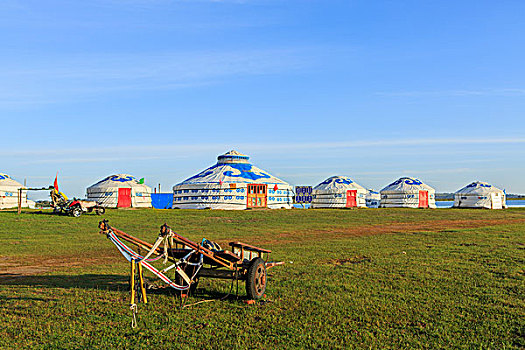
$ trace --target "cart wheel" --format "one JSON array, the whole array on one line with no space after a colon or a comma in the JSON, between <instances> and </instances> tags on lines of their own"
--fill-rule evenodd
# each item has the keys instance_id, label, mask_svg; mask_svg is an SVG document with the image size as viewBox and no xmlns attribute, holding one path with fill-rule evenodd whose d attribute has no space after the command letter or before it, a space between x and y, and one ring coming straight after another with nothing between
<instances>
[{"instance_id":1,"label":"cart wheel","mask_svg":"<svg viewBox=\"0 0 525 350\"><path fill-rule=\"evenodd\" d=\"M259 257L252 260L248 269L247 274L246 285L246 289L247 295L249 299L258 300L264 295L266 287L266 268L264 260Z\"/></svg>"},{"instance_id":2,"label":"cart wheel","mask_svg":"<svg viewBox=\"0 0 525 350\"><path fill-rule=\"evenodd\" d=\"M81 208L77 206L78 207L73 208L71 212L71 215L74 217L80 217L82 214L82 210Z\"/></svg>"},{"instance_id":3,"label":"cart wheel","mask_svg":"<svg viewBox=\"0 0 525 350\"><path fill-rule=\"evenodd\" d=\"M61 209L58 207L54 207L53 209L53 213L55 214L59 214L61 213Z\"/></svg>"},{"instance_id":4,"label":"cart wheel","mask_svg":"<svg viewBox=\"0 0 525 350\"><path fill-rule=\"evenodd\" d=\"M96 209L95 207L95 211L96 215L103 215L105 212L105 208L101 207L97 207Z\"/></svg>"}]
</instances>

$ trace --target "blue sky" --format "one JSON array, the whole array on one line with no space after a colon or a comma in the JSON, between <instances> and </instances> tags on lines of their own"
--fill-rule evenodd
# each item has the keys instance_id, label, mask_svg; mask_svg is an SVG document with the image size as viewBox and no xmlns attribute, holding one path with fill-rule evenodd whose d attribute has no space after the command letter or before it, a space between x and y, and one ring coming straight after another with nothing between
<instances>
[{"instance_id":1,"label":"blue sky","mask_svg":"<svg viewBox=\"0 0 525 350\"><path fill-rule=\"evenodd\" d=\"M62 189L69 195L84 196L86 187L111 173L130 173L164 190L216 162L216 156L234 148L250 155L254 164L296 185L315 185L331 175L348 175L364 186L379 189L403 175L416 176L441 191L454 191L473 180L488 181L513 193L525 193L525 26L523 1L445 1L215 0L5 0L0 3L0 117L3 129L0 145L1 171L32 187L50 184L58 170Z\"/></svg>"}]
</instances>

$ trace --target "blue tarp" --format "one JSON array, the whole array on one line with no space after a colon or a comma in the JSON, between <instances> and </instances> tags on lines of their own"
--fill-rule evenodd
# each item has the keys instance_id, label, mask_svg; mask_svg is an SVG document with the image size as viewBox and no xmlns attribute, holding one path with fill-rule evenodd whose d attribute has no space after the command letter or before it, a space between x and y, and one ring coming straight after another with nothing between
<instances>
[{"instance_id":1,"label":"blue tarp","mask_svg":"<svg viewBox=\"0 0 525 350\"><path fill-rule=\"evenodd\" d=\"M171 209L173 204L173 193L152 193L151 196L152 205L154 208L161 209Z\"/></svg>"}]
</instances>

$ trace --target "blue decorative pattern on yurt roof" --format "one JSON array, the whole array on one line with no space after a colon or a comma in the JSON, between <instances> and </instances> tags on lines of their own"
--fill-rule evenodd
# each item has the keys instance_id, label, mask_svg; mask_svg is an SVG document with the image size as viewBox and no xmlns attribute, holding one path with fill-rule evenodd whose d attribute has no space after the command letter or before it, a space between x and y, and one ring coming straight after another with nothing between
<instances>
[{"instance_id":1,"label":"blue decorative pattern on yurt roof","mask_svg":"<svg viewBox=\"0 0 525 350\"><path fill-rule=\"evenodd\" d=\"M118 175L113 175L109 176L96 183L94 186L103 182L107 181L122 182L122 183L132 181L136 181L136 178L130 175L126 175L123 177L122 177Z\"/></svg>"},{"instance_id":2,"label":"blue decorative pattern on yurt roof","mask_svg":"<svg viewBox=\"0 0 525 350\"><path fill-rule=\"evenodd\" d=\"M474 182L472 183L465 187L468 187L466 188L479 187L484 187L489 188L493 187L489 184L484 183L480 182Z\"/></svg>"},{"instance_id":3,"label":"blue decorative pattern on yurt roof","mask_svg":"<svg viewBox=\"0 0 525 350\"><path fill-rule=\"evenodd\" d=\"M419 179L405 177L397 180L388 186L394 186L399 184L403 182L408 185L415 185L417 186L422 184L422 181L418 180Z\"/></svg>"},{"instance_id":4,"label":"blue decorative pattern on yurt roof","mask_svg":"<svg viewBox=\"0 0 525 350\"><path fill-rule=\"evenodd\" d=\"M240 178L247 179L256 180L264 178L271 178L271 176L263 172L256 172L252 171L252 164L231 164L229 166L239 171L240 173L235 175L233 171L227 171L223 172L224 176L235 178Z\"/></svg>"},{"instance_id":5,"label":"blue decorative pattern on yurt roof","mask_svg":"<svg viewBox=\"0 0 525 350\"><path fill-rule=\"evenodd\" d=\"M349 185L355 182L348 178L338 177L332 177L322 182L321 185L325 184L329 184L333 182L340 184L344 184Z\"/></svg>"}]
</instances>

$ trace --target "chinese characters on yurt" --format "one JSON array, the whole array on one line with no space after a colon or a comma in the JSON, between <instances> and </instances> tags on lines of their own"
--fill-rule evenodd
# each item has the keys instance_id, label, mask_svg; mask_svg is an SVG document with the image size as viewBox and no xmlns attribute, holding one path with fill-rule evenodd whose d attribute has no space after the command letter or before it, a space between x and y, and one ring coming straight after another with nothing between
<instances>
[{"instance_id":1,"label":"chinese characters on yurt","mask_svg":"<svg viewBox=\"0 0 525 350\"><path fill-rule=\"evenodd\" d=\"M435 190L418 179L407 177L402 177L384 188L380 191L381 197L381 201L380 206L385 208L390 207L423 208L436 208L435 199Z\"/></svg>"},{"instance_id":2,"label":"chinese characters on yurt","mask_svg":"<svg viewBox=\"0 0 525 350\"><path fill-rule=\"evenodd\" d=\"M109 176L95 184L87 188L87 198L99 202L103 207L110 208L147 208L151 207L151 188L144 184L144 179L137 180L135 177L127 174L118 174Z\"/></svg>"},{"instance_id":3,"label":"chinese characters on yurt","mask_svg":"<svg viewBox=\"0 0 525 350\"><path fill-rule=\"evenodd\" d=\"M28 207L27 192L24 186L11 178L10 176L6 174L0 173L0 209L5 209L14 208L18 207L18 203L19 189L25 189L21 191L22 196L21 201L22 207Z\"/></svg>"},{"instance_id":4,"label":"chinese characters on yurt","mask_svg":"<svg viewBox=\"0 0 525 350\"><path fill-rule=\"evenodd\" d=\"M268 172L260 169L249 163L248 156L232 150L218 157L217 163L194 176L174 186L173 209L223 209L238 210L251 208L290 209L293 204L293 189L288 183L273 176Z\"/></svg>"},{"instance_id":5,"label":"chinese characters on yurt","mask_svg":"<svg viewBox=\"0 0 525 350\"><path fill-rule=\"evenodd\" d=\"M506 208L506 197L504 191L493 186L485 182L476 181L457 191L454 196L454 203L453 207L458 208L475 208L498 209Z\"/></svg>"},{"instance_id":6,"label":"chinese characters on yurt","mask_svg":"<svg viewBox=\"0 0 525 350\"><path fill-rule=\"evenodd\" d=\"M345 176L332 176L319 184L312 190L313 197L311 205L311 208L341 208L366 207L366 189L349 178Z\"/></svg>"}]
</instances>

